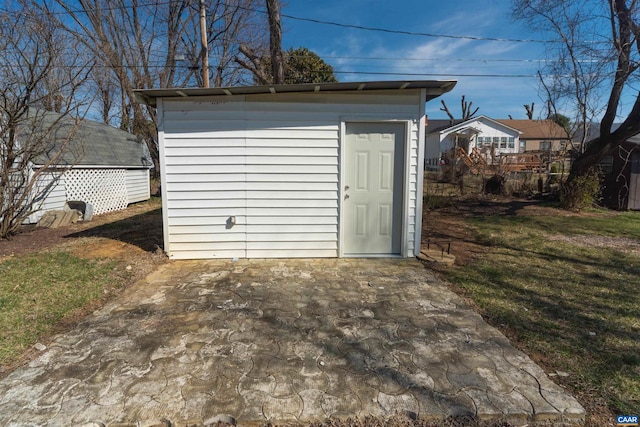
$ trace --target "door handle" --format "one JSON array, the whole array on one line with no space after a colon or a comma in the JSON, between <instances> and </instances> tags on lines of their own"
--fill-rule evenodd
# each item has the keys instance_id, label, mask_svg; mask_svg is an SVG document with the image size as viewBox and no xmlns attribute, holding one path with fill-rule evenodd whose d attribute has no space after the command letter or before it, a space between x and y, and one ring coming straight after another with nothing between
<instances>
[{"instance_id":1,"label":"door handle","mask_svg":"<svg viewBox=\"0 0 640 427\"><path fill-rule=\"evenodd\" d=\"M344 189L345 189L345 191L349 190L349 188L350 188L347 184Z\"/></svg>"}]
</instances>

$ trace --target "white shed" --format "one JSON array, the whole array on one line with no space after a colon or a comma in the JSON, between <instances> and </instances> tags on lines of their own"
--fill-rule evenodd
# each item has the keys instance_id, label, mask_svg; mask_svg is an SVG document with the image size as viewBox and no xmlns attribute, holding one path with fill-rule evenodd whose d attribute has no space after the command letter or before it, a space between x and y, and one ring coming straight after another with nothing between
<instances>
[{"instance_id":1,"label":"white shed","mask_svg":"<svg viewBox=\"0 0 640 427\"><path fill-rule=\"evenodd\" d=\"M415 256L420 252L425 102L455 87L455 81L384 81L216 88L165 89L136 91L140 100L157 108L163 199L164 248L171 259L220 258L335 257Z\"/></svg>"},{"instance_id":2,"label":"white shed","mask_svg":"<svg viewBox=\"0 0 640 427\"><path fill-rule=\"evenodd\" d=\"M78 121L64 117L52 112L37 112L38 119L34 121L41 127L45 129L53 128L51 145L52 149L35 160L30 169L31 177L37 170L42 170L35 179L35 192L38 196L32 203L36 212L29 216L27 222L35 224L46 211L61 210L67 201L81 201L91 204L95 215L123 209L129 204L150 199L150 184L149 171L152 164L145 144L132 134L105 124L85 119ZM65 140L73 135L57 161L53 164L48 156L57 154L61 141L55 141L56 136Z\"/></svg>"}]
</instances>

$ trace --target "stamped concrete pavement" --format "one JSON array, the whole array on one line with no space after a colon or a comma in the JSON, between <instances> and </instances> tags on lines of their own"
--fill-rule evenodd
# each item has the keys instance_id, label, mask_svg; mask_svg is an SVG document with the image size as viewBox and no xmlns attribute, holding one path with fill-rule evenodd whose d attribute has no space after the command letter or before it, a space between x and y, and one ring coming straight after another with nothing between
<instances>
[{"instance_id":1,"label":"stamped concrete pavement","mask_svg":"<svg viewBox=\"0 0 640 427\"><path fill-rule=\"evenodd\" d=\"M584 422L584 409L524 354L513 348L502 334L488 325L416 260L367 259L331 259L327 260L287 260L189 261L168 263L85 320L75 330L57 337L35 360L0 381L0 425L140 425L207 425L229 414L241 425L268 422L320 420L330 417L389 416L397 413L440 419L461 414L487 420L501 416L515 425L578 425Z\"/></svg>"}]
</instances>

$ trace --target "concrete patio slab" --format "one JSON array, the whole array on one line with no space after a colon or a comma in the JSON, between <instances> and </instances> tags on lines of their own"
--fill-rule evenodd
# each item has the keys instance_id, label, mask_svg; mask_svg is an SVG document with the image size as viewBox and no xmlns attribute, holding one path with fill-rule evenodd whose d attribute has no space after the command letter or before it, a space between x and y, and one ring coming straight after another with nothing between
<instances>
[{"instance_id":1,"label":"concrete patio slab","mask_svg":"<svg viewBox=\"0 0 640 427\"><path fill-rule=\"evenodd\" d=\"M57 337L39 357L0 381L0 425L120 425L205 425L232 416L241 426L271 422L324 420L329 417L391 416L397 413L433 419L464 415L482 419L504 418L515 425L581 425L584 421L584 409L524 354L512 347L501 333L488 325L416 260L368 259L303 260L184 261L167 264L82 322L75 330Z\"/></svg>"}]
</instances>

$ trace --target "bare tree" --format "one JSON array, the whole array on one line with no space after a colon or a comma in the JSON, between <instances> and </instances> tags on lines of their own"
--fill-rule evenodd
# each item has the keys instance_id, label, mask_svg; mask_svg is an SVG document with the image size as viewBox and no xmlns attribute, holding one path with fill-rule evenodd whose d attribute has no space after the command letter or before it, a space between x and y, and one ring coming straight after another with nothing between
<instances>
[{"instance_id":1,"label":"bare tree","mask_svg":"<svg viewBox=\"0 0 640 427\"><path fill-rule=\"evenodd\" d=\"M527 117L529 120L533 120L534 116L534 112L535 104L533 101L530 105L528 104L524 104L524 109L525 107Z\"/></svg>"},{"instance_id":2,"label":"bare tree","mask_svg":"<svg viewBox=\"0 0 640 427\"><path fill-rule=\"evenodd\" d=\"M600 126L600 136L587 142L584 152L579 155L573 163L571 171L571 178L584 175L610 152L630 137L640 133L640 93L633 86L637 81L640 62L640 24L638 20L638 3L634 0L613 0L606 2L595 0L560 0L551 2L547 0L514 0L514 14L536 28L552 32L557 38L550 45L550 54L554 57L553 67L550 71L554 77L547 85L560 97L571 101L570 105L577 113L576 123L581 123L586 130L595 112L604 111ZM623 93L634 97L633 104L617 129L613 130L612 126L621 109ZM602 93L607 100L603 103L599 102Z\"/></svg>"},{"instance_id":3,"label":"bare tree","mask_svg":"<svg viewBox=\"0 0 640 427\"><path fill-rule=\"evenodd\" d=\"M209 2L207 13L207 37L210 54L211 69L212 73L210 77L214 86L236 85L249 81L247 68L238 64L235 59L242 51L261 51L266 44L266 30L265 25L260 19L256 19L255 4L258 0L245 0L227 1L218 0ZM182 34L181 53L192 60L198 58L200 54L197 50L199 35L195 29L188 29ZM198 86L202 84L200 73L195 73L195 79ZM192 63L188 65L194 68L195 64Z\"/></svg>"},{"instance_id":4,"label":"bare tree","mask_svg":"<svg viewBox=\"0 0 640 427\"><path fill-rule=\"evenodd\" d=\"M241 44L239 51L243 56L237 55L234 60L242 67L250 71L253 75L253 80L259 84L271 84L269 83L281 84L285 82L285 62L281 46L282 32L280 18L279 0L265 0L266 4L269 40L269 47L268 52L262 43L257 46L251 46L246 43Z\"/></svg>"},{"instance_id":5,"label":"bare tree","mask_svg":"<svg viewBox=\"0 0 640 427\"><path fill-rule=\"evenodd\" d=\"M439 100L441 101L442 106L440 109L440 111L442 111L446 113L452 125L455 120L455 117L451 112L446 103L444 99Z\"/></svg>"},{"instance_id":6,"label":"bare tree","mask_svg":"<svg viewBox=\"0 0 640 427\"><path fill-rule=\"evenodd\" d=\"M255 82L262 85L273 83L273 79L272 74L269 69L269 61L267 56L263 53L258 52L245 44L241 44L239 50L246 59L239 56L235 56L235 61L242 67L250 71L253 75Z\"/></svg>"},{"instance_id":7,"label":"bare tree","mask_svg":"<svg viewBox=\"0 0 640 427\"><path fill-rule=\"evenodd\" d=\"M89 50L100 64L104 64L116 78L120 95L120 127L143 137L154 162L155 170L159 172L159 155L155 130L156 119L154 110L140 105L135 100L133 90L137 88L165 87L173 85L178 79L175 58L185 15L189 15L188 2L181 0L174 0L144 4L122 0L88 0L77 3L63 0L52 0L65 11L66 18L57 20L60 24ZM44 2L41 9L50 10L54 5ZM162 44L162 54L157 50Z\"/></svg>"},{"instance_id":8,"label":"bare tree","mask_svg":"<svg viewBox=\"0 0 640 427\"><path fill-rule=\"evenodd\" d=\"M118 84L110 70L103 64L96 64L91 76L93 90L94 90L99 101L97 106L103 123L108 124L112 124L112 121L117 114L114 110L114 99L119 96Z\"/></svg>"},{"instance_id":9,"label":"bare tree","mask_svg":"<svg viewBox=\"0 0 640 427\"><path fill-rule=\"evenodd\" d=\"M80 149L70 147L79 120L78 115L82 106L78 104L79 93L91 69L91 65L84 62L73 44L69 45L49 16L35 15L20 2L15 9L4 10L0 16L0 37L3 41L0 51L0 143L0 238L5 238L14 233L29 216L39 210L41 202L52 188L43 182L52 183L82 154ZM57 113L45 112L44 107L56 109ZM46 175L50 175L46 180L42 178ZM36 170L35 164L41 165Z\"/></svg>"},{"instance_id":10,"label":"bare tree","mask_svg":"<svg viewBox=\"0 0 640 427\"><path fill-rule=\"evenodd\" d=\"M462 95L461 100L461 106L462 116L463 120L467 120L474 117L477 112L479 111L479 107L476 107L474 111L472 108L473 102L467 101L465 99L465 95Z\"/></svg>"},{"instance_id":11,"label":"bare tree","mask_svg":"<svg viewBox=\"0 0 640 427\"><path fill-rule=\"evenodd\" d=\"M125 0L85 0L78 2L67 0L44 0L35 4L44 10L64 11L57 15L59 23L84 44L100 64L106 68L117 84L114 89L107 75L98 85L105 94L102 98L104 111L118 110L121 128L143 137L153 160L156 173L159 173L159 154L156 135L157 121L155 109L136 103L133 90L143 88L200 85L202 78L198 71L200 67L196 60L201 57L199 38L199 9L197 3L189 0L154 0L145 2ZM237 78L237 73L225 71L231 64L240 43L239 37L250 24L253 14L250 0L212 0L207 2L209 50L218 55L211 55L213 61L219 60L215 81L219 85ZM119 106L108 105L109 96L119 98Z\"/></svg>"},{"instance_id":12,"label":"bare tree","mask_svg":"<svg viewBox=\"0 0 640 427\"><path fill-rule=\"evenodd\" d=\"M465 95L462 95L461 100L461 111L462 115L461 117L463 121L469 120L475 116L479 110L479 106L474 109L472 108L473 102L466 101ZM452 124L455 120L455 116L453 115L443 99L440 99L443 107L439 109L446 113L449 118Z\"/></svg>"}]
</instances>

